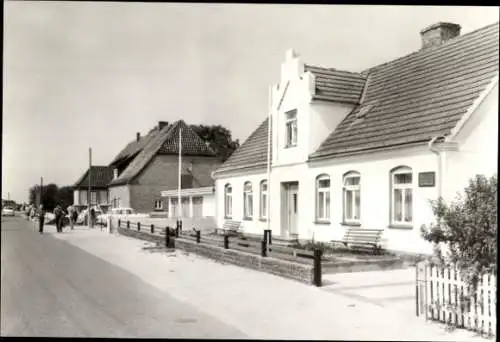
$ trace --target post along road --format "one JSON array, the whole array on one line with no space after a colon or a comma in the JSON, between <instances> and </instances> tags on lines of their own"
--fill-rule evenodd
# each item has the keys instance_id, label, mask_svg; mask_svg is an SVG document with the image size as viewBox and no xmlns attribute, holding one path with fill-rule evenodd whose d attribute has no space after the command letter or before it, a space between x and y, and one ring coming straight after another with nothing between
<instances>
[{"instance_id":1,"label":"post along road","mask_svg":"<svg viewBox=\"0 0 500 342\"><path fill-rule=\"evenodd\" d=\"M1 228L1 336L100 337L228 338L245 338L244 334L237 329L214 318L185 303L179 301L124 270L90 254L60 239L54 238L55 229L42 235L35 231L34 224L20 217L2 217Z\"/></svg>"}]
</instances>

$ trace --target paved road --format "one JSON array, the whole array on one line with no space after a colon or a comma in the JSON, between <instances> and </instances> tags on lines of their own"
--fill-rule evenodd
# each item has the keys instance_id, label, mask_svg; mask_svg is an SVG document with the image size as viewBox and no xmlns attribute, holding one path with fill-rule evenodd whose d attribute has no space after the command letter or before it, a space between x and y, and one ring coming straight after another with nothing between
<instances>
[{"instance_id":1,"label":"paved road","mask_svg":"<svg viewBox=\"0 0 500 342\"><path fill-rule=\"evenodd\" d=\"M185 303L172 298L169 294L149 285L134 275L61 240L54 238L53 233L39 234L33 231L33 227L23 217L2 217L1 232L1 336L103 337L228 338L246 338L241 331L218 320Z\"/></svg>"}]
</instances>

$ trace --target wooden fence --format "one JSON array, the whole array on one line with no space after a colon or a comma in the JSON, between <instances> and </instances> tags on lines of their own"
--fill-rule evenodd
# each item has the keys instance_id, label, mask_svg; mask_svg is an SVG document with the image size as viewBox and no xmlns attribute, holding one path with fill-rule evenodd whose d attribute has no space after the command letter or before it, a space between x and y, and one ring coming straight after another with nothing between
<instances>
[{"instance_id":1,"label":"wooden fence","mask_svg":"<svg viewBox=\"0 0 500 342\"><path fill-rule=\"evenodd\" d=\"M417 265L416 299L416 315L429 319L442 322L457 327L472 330L490 335L496 334L496 276L492 274L485 274L479 282L476 293L471 293L472 289L465 283L457 270L439 267L426 262L422 262ZM470 293L470 301L466 300Z\"/></svg>"}]
</instances>

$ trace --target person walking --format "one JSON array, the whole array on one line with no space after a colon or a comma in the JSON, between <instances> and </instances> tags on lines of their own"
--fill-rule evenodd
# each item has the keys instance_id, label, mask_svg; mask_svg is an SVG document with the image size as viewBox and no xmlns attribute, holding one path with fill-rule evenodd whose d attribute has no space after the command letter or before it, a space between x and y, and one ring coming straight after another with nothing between
<instances>
[{"instance_id":1,"label":"person walking","mask_svg":"<svg viewBox=\"0 0 500 342\"><path fill-rule=\"evenodd\" d=\"M45 217L45 214L46 212L42 204L40 204L38 215L39 215L39 233L42 234L43 234L43 229Z\"/></svg>"},{"instance_id":2,"label":"person walking","mask_svg":"<svg viewBox=\"0 0 500 342\"><path fill-rule=\"evenodd\" d=\"M74 230L74 214L76 210L75 209L71 204L67 209L68 213L70 226L71 230Z\"/></svg>"},{"instance_id":3,"label":"person walking","mask_svg":"<svg viewBox=\"0 0 500 342\"><path fill-rule=\"evenodd\" d=\"M96 209L92 208L90 210L90 227L93 228L94 228L95 220L95 210Z\"/></svg>"},{"instance_id":4,"label":"person walking","mask_svg":"<svg viewBox=\"0 0 500 342\"><path fill-rule=\"evenodd\" d=\"M61 223L62 209L60 205L59 204L54 208L55 221L57 233L61 233L62 231Z\"/></svg>"}]
</instances>

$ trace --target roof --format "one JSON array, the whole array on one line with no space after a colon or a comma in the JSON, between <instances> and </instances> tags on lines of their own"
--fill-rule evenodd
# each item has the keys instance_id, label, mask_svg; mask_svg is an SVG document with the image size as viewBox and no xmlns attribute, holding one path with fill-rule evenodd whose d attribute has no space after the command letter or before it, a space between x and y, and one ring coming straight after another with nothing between
<instances>
[{"instance_id":1,"label":"roof","mask_svg":"<svg viewBox=\"0 0 500 342\"><path fill-rule=\"evenodd\" d=\"M499 41L499 24L495 23L470 33L455 38L438 47L425 49L373 68L367 71L367 85L362 104L358 106L347 116L310 157L315 158L350 154L402 145L428 142L433 136L447 136L498 73ZM368 105L372 105L362 118L356 119L357 113Z\"/></svg>"},{"instance_id":2,"label":"roof","mask_svg":"<svg viewBox=\"0 0 500 342\"><path fill-rule=\"evenodd\" d=\"M140 138L138 141L136 139L127 144L125 148L114 158L110 165L113 165L121 161L129 158L135 155L143 149L156 135L159 131L159 127L155 127L145 136Z\"/></svg>"},{"instance_id":3,"label":"roof","mask_svg":"<svg viewBox=\"0 0 500 342\"><path fill-rule=\"evenodd\" d=\"M90 170L92 171L90 176L91 182L90 186L96 188L106 188L108 184L113 178L113 168L106 166L91 166ZM73 187L76 188L88 188L89 184L89 168L75 183Z\"/></svg>"},{"instance_id":4,"label":"roof","mask_svg":"<svg viewBox=\"0 0 500 342\"><path fill-rule=\"evenodd\" d=\"M148 142L133 159L118 178L108 183L111 186L126 184L137 176L149 163L156 154L178 154L178 149L179 129L182 128L182 155L201 156L217 156L190 127L181 120L171 125L167 125L152 135Z\"/></svg>"},{"instance_id":5,"label":"roof","mask_svg":"<svg viewBox=\"0 0 500 342\"><path fill-rule=\"evenodd\" d=\"M312 99L330 101L358 104L362 94L366 79L366 76L360 73L356 73L330 68L319 67L305 64L304 69L305 72L311 72L315 77L315 81L316 89Z\"/></svg>"},{"instance_id":6,"label":"roof","mask_svg":"<svg viewBox=\"0 0 500 342\"><path fill-rule=\"evenodd\" d=\"M235 169L242 168L265 167L267 164L268 142L268 119L265 119L259 126L243 143L239 148L235 150L231 156L215 171L216 173L228 171Z\"/></svg>"}]
</instances>

